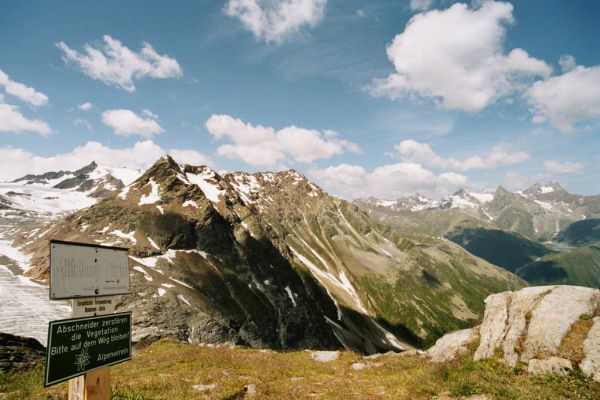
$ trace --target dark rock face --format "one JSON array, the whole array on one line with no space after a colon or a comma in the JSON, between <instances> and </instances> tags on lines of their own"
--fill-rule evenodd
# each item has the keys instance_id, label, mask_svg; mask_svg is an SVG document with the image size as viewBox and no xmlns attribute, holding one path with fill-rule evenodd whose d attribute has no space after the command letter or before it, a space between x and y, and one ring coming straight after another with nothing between
<instances>
[{"instance_id":1,"label":"dark rock face","mask_svg":"<svg viewBox=\"0 0 600 400\"><path fill-rule=\"evenodd\" d=\"M12 335L4 333L0 333L0 371L5 372L12 372L31 368L43 361L45 356L45 349L36 339Z\"/></svg>"}]
</instances>

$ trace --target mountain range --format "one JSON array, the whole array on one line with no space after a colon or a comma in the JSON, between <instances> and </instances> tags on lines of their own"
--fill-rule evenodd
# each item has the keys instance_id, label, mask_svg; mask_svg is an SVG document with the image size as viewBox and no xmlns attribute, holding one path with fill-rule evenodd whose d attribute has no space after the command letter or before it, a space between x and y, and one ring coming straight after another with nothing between
<instances>
[{"instance_id":1,"label":"mountain range","mask_svg":"<svg viewBox=\"0 0 600 400\"><path fill-rule=\"evenodd\" d=\"M129 247L134 296L120 297L117 309L134 310L134 341L152 341L166 336L197 343L232 343L256 347L283 348L328 348L345 347L368 353L428 346L444 333L476 324L483 312L483 300L488 294L522 287L525 283L512 273L491 264L443 238L411 233L374 219L356 205L329 195L295 170L272 173L218 173L205 166L179 165L171 157L163 157L144 173L106 168L93 163L77 171L27 176L2 186L6 207L2 212L2 236L29 259L19 264L27 276L42 282L48 277L48 240L57 239Z\"/></svg>"},{"instance_id":2,"label":"mountain range","mask_svg":"<svg viewBox=\"0 0 600 400\"><path fill-rule=\"evenodd\" d=\"M262 348L349 348L365 353L428 347L446 332L473 326L481 319L486 296L530 284L563 283L600 287L600 196L571 195L555 181L514 193L500 187L494 193L477 193L461 190L438 201L418 194L397 200L367 199L350 202L331 196L294 169L275 173L218 173L205 166L181 165L166 155L145 172L90 164L76 171L63 171L27 176L0 185L0 264L43 283L48 277L48 240L55 239L128 247L134 296L120 297L117 309L134 311L134 341L147 343L167 336L195 343L229 343Z\"/></svg>"},{"instance_id":3,"label":"mountain range","mask_svg":"<svg viewBox=\"0 0 600 400\"><path fill-rule=\"evenodd\" d=\"M556 182L549 182L544 185L536 184L523 191L511 192L500 186L494 192L478 193L461 190L441 200L433 200L419 194L395 200L385 200L374 198L358 200L353 202L375 219L408 232L444 237L458 244L477 256L517 274L532 284L556 283L600 287L600 256L598 244L600 237L600 196L586 196L570 194Z\"/></svg>"}]
</instances>

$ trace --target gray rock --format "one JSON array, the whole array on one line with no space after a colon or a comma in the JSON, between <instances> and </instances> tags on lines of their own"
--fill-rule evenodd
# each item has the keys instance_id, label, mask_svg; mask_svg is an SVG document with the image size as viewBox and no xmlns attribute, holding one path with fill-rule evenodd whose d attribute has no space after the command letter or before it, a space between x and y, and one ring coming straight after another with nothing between
<instances>
[{"instance_id":1,"label":"gray rock","mask_svg":"<svg viewBox=\"0 0 600 400\"><path fill-rule=\"evenodd\" d=\"M504 359L509 366L515 366L520 358L517 349L528 326L528 316L546 294L553 290L554 286L546 286L544 287L534 287L523 289L513 294L511 298L503 341L501 347L504 353Z\"/></svg>"},{"instance_id":2,"label":"gray rock","mask_svg":"<svg viewBox=\"0 0 600 400\"><path fill-rule=\"evenodd\" d=\"M4 333L0 333L0 372L18 371L31 368L39 363L43 362L45 355L45 349L36 339L8 334Z\"/></svg>"},{"instance_id":3,"label":"gray rock","mask_svg":"<svg viewBox=\"0 0 600 400\"><path fill-rule=\"evenodd\" d=\"M523 344L523 350L519 357L522 362L526 362L540 352L549 352L554 354L560 345L564 337L569 331L573 323L579 319L582 314L594 315L600 303L600 290L574 286L557 286L546 294L532 312L527 332L527 336Z\"/></svg>"},{"instance_id":4,"label":"gray rock","mask_svg":"<svg viewBox=\"0 0 600 400\"><path fill-rule=\"evenodd\" d=\"M197 392L202 392L214 390L217 386L217 384L213 383L211 384L197 384L192 386L192 389Z\"/></svg>"},{"instance_id":5,"label":"gray rock","mask_svg":"<svg viewBox=\"0 0 600 400\"><path fill-rule=\"evenodd\" d=\"M410 350L398 353L391 353L393 354L397 356L405 357L406 356L414 356L425 357L428 355L426 351L416 349L414 350ZM389 355L390 353L385 353Z\"/></svg>"},{"instance_id":6,"label":"gray rock","mask_svg":"<svg viewBox=\"0 0 600 400\"><path fill-rule=\"evenodd\" d=\"M559 286L531 287L522 289L516 292L506 292L489 296L486 300L486 308L483 321L480 330L480 344L473 359L477 360L492 357L496 349L502 349L505 362L513 367L519 361L526 363L540 353L547 353L554 355L574 322L578 320L582 314L595 315L600 309L600 290L574 286L557 285Z\"/></svg>"},{"instance_id":7,"label":"gray rock","mask_svg":"<svg viewBox=\"0 0 600 400\"><path fill-rule=\"evenodd\" d=\"M357 370L361 370L366 368L368 366L364 363L358 362L352 364L352 369Z\"/></svg>"},{"instance_id":8,"label":"gray rock","mask_svg":"<svg viewBox=\"0 0 600 400\"><path fill-rule=\"evenodd\" d=\"M475 360L491 357L496 349L500 346L503 336L508 316L508 305L511 298L512 292L505 292L489 296L485 301L486 305L483 322L480 327L480 344L474 355Z\"/></svg>"},{"instance_id":9,"label":"gray rock","mask_svg":"<svg viewBox=\"0 0 600 400\"><path fill-rule=\"evenodd\" d=\"M584 374L599 382L600 382L600 317L594 317L594 323L588 334L586 339L583 343L583 348L584 358L579 366Z\"/></svg>"},{"instance_id":10,"label":"gray rock","mask_svg":"<svg viewBox=\"0 0 600 400\"><path fill-rule=\"evenodd\" d=\"M434 362L442 362L451 360L462 354L465 354L468 349L468 345L476 338L477 333L475 328L471 328L453 332L446 335L436 341L435 345L428 349L427 353Z\"/></svg>"},{"instance_id":11,"label":"gray rock","mask_svg":"<svg viewBox=\"0 0 600 400\"><path fill-rule=\"evenodd\" d=\"M257 389L255 384L249 384L245 386L245 392L247 397L255 396L257 393Z\"/></svg>"},{"instance_id":12,"label":"gray rock","mask_svg":"<svg viewBox=\"0 0 600 400\"><path fill-rule=\"evenodd\" d=\"M313 360L321 362L330 362L336 360L339 356L339 351L314 351L310 353Z\"/></svg>"},{"instance_id":13,"label":"gray rock","mask_svg":"<svg viewBox=\"0 0 600 400\"><path fill-rule=\"evenodd\" d=\"M557 357L549 357L551 358L541 360L537 359L530 359L528 365L528 373L536 375L551 373L565 375L573 368L571 361L563 358Z\"/></svg>"}]
</instances>

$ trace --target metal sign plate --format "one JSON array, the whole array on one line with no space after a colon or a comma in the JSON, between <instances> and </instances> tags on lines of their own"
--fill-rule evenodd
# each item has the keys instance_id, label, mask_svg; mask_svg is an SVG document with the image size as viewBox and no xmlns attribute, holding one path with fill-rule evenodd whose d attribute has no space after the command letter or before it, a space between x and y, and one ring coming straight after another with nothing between
<instances>
[{"instance_id":1,"label":"metal sign plate","mask_svg":"<svg viewBox=\"0 0 600 400\"><path fill-rule=\"evenodd\" d=\"M69 319L53 321L49 323L44 386L49 386L83 374L89 371L102 367L116 364L131 359L131 312L100 316Z\"/></svg>"},{"instance_id":2,"label":"metal sign plate","mask_svg":"<svg viewBox=\"0 0 600 400\"><path fill-rule=\"evenodd\" d=\"M102 246L52 240L50 244L50 299L53 300L83 297L93 297L113 295L131 294L130 286L128 260L128 249L124 248Z\"/></svg>"},{"instance_id":3,"label":"metal sign plate","mask_svg":"<svg viewBox=\"0 0 600 400\"><path fill-rule=\"evenodd\" d=\"M72 312L71 316L75 318L112 314L115 312L116 296L103 296L105 297L83 298L71 299Z\"/></svg>"}]
</instances>

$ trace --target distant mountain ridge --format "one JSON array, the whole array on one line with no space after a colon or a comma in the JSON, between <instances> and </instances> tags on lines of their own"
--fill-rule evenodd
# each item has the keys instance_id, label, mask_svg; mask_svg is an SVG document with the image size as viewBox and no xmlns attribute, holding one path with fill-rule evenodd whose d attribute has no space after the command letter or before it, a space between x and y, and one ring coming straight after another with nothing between
<instances>
[{"instance_id":1,"label":"distant mountain ridge","mask_svg":"<svg viewBox=\"0 0 600 400\"><path fill-rule=\"evenodd\" d=\"M41 217L52 217L58 214L70 212L92 205L99 199L115 193L140 176L142 172L128 169L103 166L99 165L95 162L91 163L75 171L65 171L49 172L41 174L29 174L9 182L0 182L0 220L4 218L33 219Z\"/></svg>"},{"instance_id":2,"label":"distant mountain ridge","mask_svg":"<svg viewBox=\"0 0 600 400\"><path fill-rule=\"evenodd\" d=\"M574 284L595 287L600 287L600 271L596 265L599 255L593 243L599 241L600 196L586 196L570 194L555 181L543 185L535 184L522 191L511 192L500 186L492 193L474 193L462 189L440 200L434 200L418 194L395 200L383 200L372 198L354 201L357 205L378 221L392 225L403 231L445 237L464 247L472 253L518 274L532 283L546 284L551 283ZM569 246L584 246L588 247L574 250L573 254L565 254L573 249Z\"/></svg>"}]
</instances>

